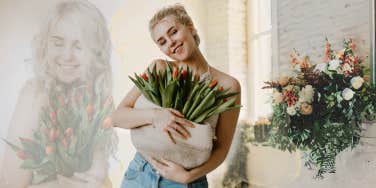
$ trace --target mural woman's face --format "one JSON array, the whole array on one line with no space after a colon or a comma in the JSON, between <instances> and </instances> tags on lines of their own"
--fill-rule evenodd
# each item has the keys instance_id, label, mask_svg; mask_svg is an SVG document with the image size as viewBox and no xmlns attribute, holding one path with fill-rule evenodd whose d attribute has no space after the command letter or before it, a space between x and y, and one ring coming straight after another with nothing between
<instances>
[{"instance_id":1,"label":"mural woman's face","mask_svg":"<svg viewBox=\"0 0 376 188\"><path fill-rule=\"evenodd\" d=\"M73 16L63 16L51 29L48 38L47 59L51 73L60 81L66 83L71 83L83 77L85 68L89 61L88 51L85 45L84 47L82 26L75 22Z\"/></svg>"},{"instance_id":2,"label":"mural woman's face","mask_svg":"<svg viewBox=\"0 0 376 188\"><path fill-rule=\"evenodd\" d=\"M190 57L197 48L193 35L194 29L180 23L176 20L174 16L167 16L156 24L152 30L151 33L153 39L156 43L162 52L171 58L175 60L181 61L185 60Z\"/></svg>"}]
</instances>

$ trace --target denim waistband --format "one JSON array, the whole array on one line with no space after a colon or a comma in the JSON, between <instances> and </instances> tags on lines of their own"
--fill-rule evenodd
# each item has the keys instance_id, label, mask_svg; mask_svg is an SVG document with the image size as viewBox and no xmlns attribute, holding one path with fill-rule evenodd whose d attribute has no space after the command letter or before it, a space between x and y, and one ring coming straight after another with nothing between
<instances>
[{"instance_id":1,"label":"denim waistband","mask_svg":"<svg viewBox=\"0 0 376 188\"><path fill-rule=\"evenodd\" d=\"M133 159L140 167L140 170L144 171L146 165L150 166L150 168L151 168L153 172L157 174L157 171L143 156L138 152L137 151ZM201 177L192 182L192 183L195 182L201 181L206 179L206 175L205 175Z\"/></svg>"}]
</instances>

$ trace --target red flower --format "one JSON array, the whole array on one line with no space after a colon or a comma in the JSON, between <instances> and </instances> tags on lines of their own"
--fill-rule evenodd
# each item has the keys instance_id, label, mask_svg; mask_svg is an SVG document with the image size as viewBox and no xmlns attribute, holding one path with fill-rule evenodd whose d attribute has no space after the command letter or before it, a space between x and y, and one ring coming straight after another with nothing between
<instances>
[{"instance_id":1,"label":"red flower","mask_svg":"<svg viewBox=\"0 0 376 188\"><path fill-rule=\"evenodd\" d=\"M50 119L54 122L56 122L56 115L57 117L56 112L52 111L51 113L50 111Z\"/></svg>"},{"instance_id":2,"label":"red flower","mask_svg":"<svg viewBox=\"0 0 376 188\"><path fill-rule=\"evenodd\" d=\"M144 74L141 74L141 77L146 81L148 81L148 77L146 73L142 73Z\"/></svg>"},{"instance_id":3,"label":"red flower","mask_svg":"<svg viewBox=\"0 0 376 188\"><path fill-rule=\"evenodd\" d=\"M283 97L286 102L289 105L287 106L291 106L295 105L298 100L298 98L295 94L293 90L285 90L287 91L283 92Z\"/></svg>"},{"instance_id":4,"label":"red flower","mask_svg":"<svg viewBox=\"0 0 376 188\"><path fill-rule=\"evenodd\" d=\"M187 72L184 68L184 70L182 70L181 74L182 78L186 78L187 76Z\"/></svg>"},{"instance_id":5,"label":"red flower","mask_svg":"<svg viewBox=\"0 0 376 188\"><path fill-rule=\"evenodd\" d=\"M58 130L57 132L56 128L51 128L49 132L49 140L51 141L55 141L58 137Z\"/></svg>"}]
</instances>

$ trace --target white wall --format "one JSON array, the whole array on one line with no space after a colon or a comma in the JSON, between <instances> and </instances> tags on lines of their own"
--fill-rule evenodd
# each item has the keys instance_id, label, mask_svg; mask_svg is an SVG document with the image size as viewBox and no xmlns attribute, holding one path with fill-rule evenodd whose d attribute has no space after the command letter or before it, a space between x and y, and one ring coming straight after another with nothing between
<instances>
[{"instance_id":1,"label":"white wall","mask_svg":"<svg viewBox=\"0 0 376 188\"><path fill-rule=\"evenodd\" d=\"M278 55L281 72L288 70L289 60L289 55L295 47L300 53L309 55L311 59L314 63L322 62L324 53L325 39L326 35L331 42L333 49L338 50L342 49L342 42L344 38L353 38L358 47L358 54L362 57L366 57L369 53L369 4L370 0L302 0L298 1L292 0L282 0L284 1L273 0L277 7L278 47Z\"/></svg>"}]
</instances>

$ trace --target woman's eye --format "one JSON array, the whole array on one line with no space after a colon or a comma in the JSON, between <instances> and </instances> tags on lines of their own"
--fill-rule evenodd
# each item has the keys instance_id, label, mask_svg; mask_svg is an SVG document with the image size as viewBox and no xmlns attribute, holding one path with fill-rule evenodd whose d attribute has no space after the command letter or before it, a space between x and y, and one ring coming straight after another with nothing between
<instances>
[{"instance_id":1,"label":"woman's eye","mask_svg":"<svg viewBox=\"0 0 376 188\"><path fill-rule=\"evenodd\" d=\"M161 41L160 44L160 45L164 45L165 43L165 41Z\"/></svg>"},{"instance_id":2,"label":"woman's eye","mask_svg":"<svg viewBox=\"0 0 376 188\"><path fill-rule=\"evenodd\" d=\"M177 30L175 28L172 32L172 34L176 34L177 32Z\"/></svg>"}]
</instances>

